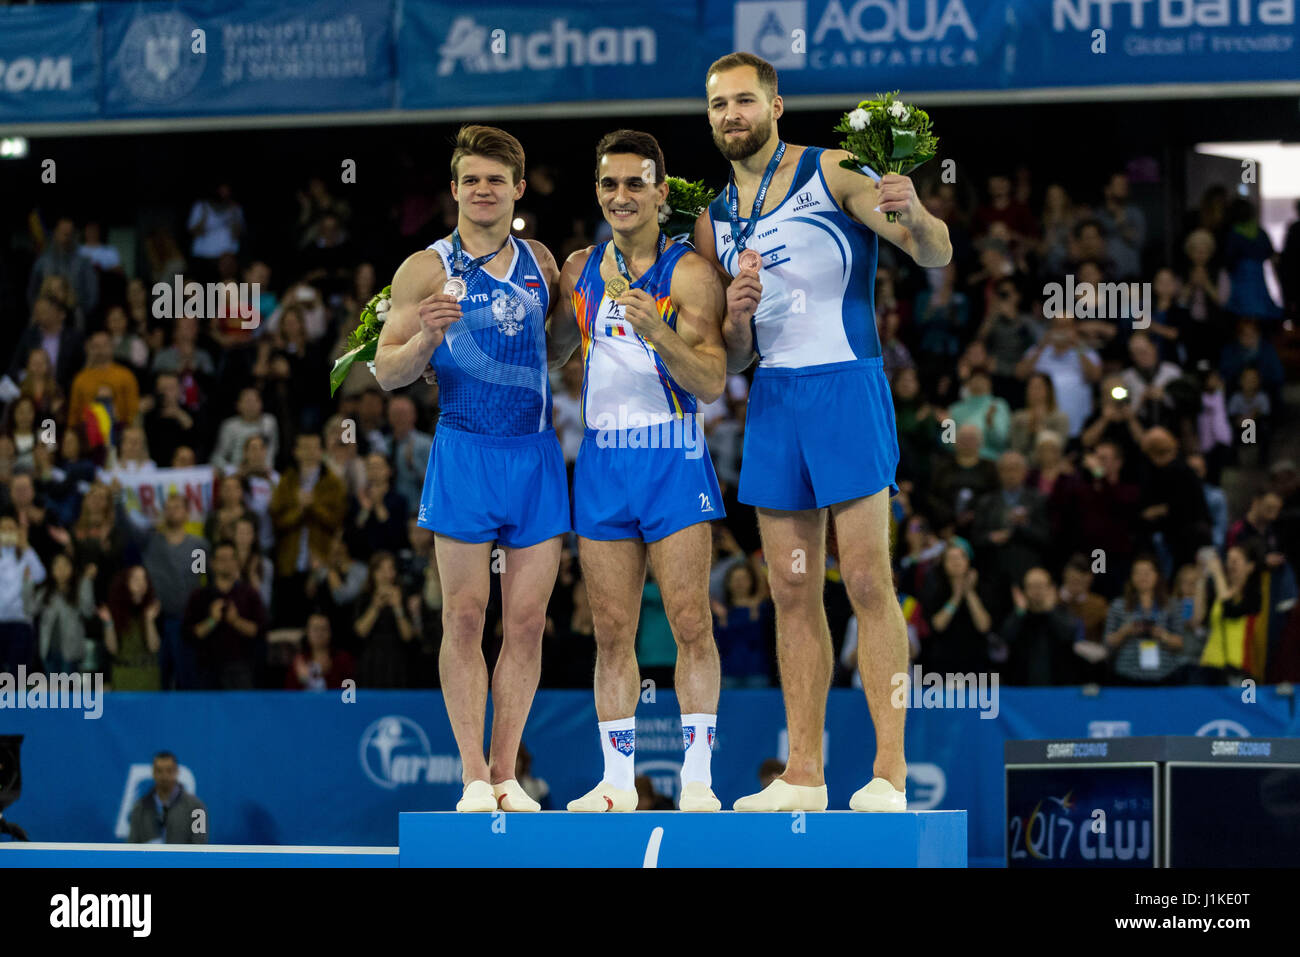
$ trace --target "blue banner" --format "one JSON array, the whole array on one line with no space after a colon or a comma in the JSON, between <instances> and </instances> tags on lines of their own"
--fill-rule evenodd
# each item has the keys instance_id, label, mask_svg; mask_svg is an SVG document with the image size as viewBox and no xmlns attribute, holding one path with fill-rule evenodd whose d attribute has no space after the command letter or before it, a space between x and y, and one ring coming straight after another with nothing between
<instances>
[{"instance_id":1,"label":"blue banner","mask_svg":"<svg viewBox=\"0 0 1300 957\"><path fill-rule=\"evenodd\" d=\"M1138 2L1104 3L1093 0L1019 0L1007 7L1015 22L1008 32L1009 84L1019 88L1165 83L1214 83L1300 79L1300 26L1296 21L1294 0L1142 0Z\"/></svg>"},{"instance_id":2,"label":"blue banner","mask_svg":"<svg viewBox=\"0 0 1300 957\"><path fill-rule=\"evenodd\" d=\"M461 793L461 767L440 693L361 691L353 704L337 695L282 692L170 693L108 693L98 720L79 710L0 709L0 734L22 733L23 796L5 815L25 827L34 841L102 842L125 839L129 806L149 786L153 752L174 750L182 767L181 782L207 803L213 844L395 845L400 811L450 810ZM1239 737L1285 737L1298 731L1291 700L1261 686L1257 700L1236 688L1106 689L1088 696L1075 689L1001 688L990 709L913 707L907 719L908 795L910 809L968 810L971 864L1000 866L1004 856L1003 744L1005 740L1174 734ZM550 784L550 809L561 809L596 783L602 768L594 705L589 691L539 691L523 737L533 756L533 773ZM739 796L758 791L758 765L766 758L785 759L785 714L779 691L723 691L713 764L714 791L728 809ZM865 700L859 692L836 688L829 696L825 743L830 808L847 808L851 794L870 779L874 742ZM672 693L661 693L637 710L637 772L649 776L659 792L676 798L683 750L678 708Z\"/></svg>"},{"instance_id":3,"label":"blue banner","mask_svg":"<svg viewBox=\"0 0 1300 957\"><path fill-rule=\"evenodd\" d=\"M640 103L703 96L704 73L713 59L738 49L759 53L777 66L783 94L843 97L846 108L864 95L891 90L943 92L1125 85L1300 81L1300 30L1293 0L674 0L614 11L605 0L572 0L556 6L505 0L467 6L443 0L376 0L363 4L334 0L287 5L271 0L185 0L174 2L59 5L0 9L0 122L151 116L189 116L406 109L468 109L501 105L620 101Z\"/></svg>"},{"instance_id":4,"label":"blue banner","mask_svg":"<svg viewBox=\"0 0 1300 957\"><path fill-rule=\"evenodd\" d=\"M401 65L400 108L441 109L479 105L607 100L648 100L688 96L704 97L696 0L661 0L649 6L612 6L604 0L572 0L561 7L502 1L475 5L404 0L397 58Z\"/></svg>"},{"instance_id":5,"label":"blue banner","mask_svg":"<svg viewBox=\"0 0 1300 957\"><path fill-rule=\"evenodd\" d=\"M287 5L271 0L251 0L235 5L218 0L170 4L106 4L101 9L105 66L104 114L113 116L233 114L387 109L392 107L396 70L393 55L393 5L391 0L371 0L363 5L343 0L312 0L311 4Z\"/></svg>"},{"instance_id":6,"label":"blue banner","mask_svg":"<svg viewBox=\"0 0 1300 957\"><path fill-rule=\"evenodd\" d=\"M1008 6L1005 0L933 0L925 3L888 0L704 0L712 57L703 57L697 69L702 77L711 60L735 49L756 53L777 67L782 94L843 94L847 110L868 94L899 89L911 91L997 89L1005 86L1003 49Z\"/></svg>"},{"instance_id":7,"label":"blue banner","mask_svg":"<svg viewBox=\"0 0 1300 957\"><path fill-rule=\"evenodd\" d=\"M6 7L0 10L0 120L53 120L90 118L98 112L100 76L97 6L93 4L61 5Z\"/></svg>"}]
</instances>

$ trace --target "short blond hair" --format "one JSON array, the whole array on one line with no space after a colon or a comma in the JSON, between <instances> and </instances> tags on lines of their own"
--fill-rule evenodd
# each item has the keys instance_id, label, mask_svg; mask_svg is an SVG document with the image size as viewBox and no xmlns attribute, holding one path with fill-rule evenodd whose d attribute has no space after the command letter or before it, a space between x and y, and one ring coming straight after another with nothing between
<instances>
[{"instance_id":1,"label":"short blond hair","mask_svg":"<svg viewBox=\"0 0 1300 957\"><path fill-rule=\"evenodd\" d=\"M778 79L775 67L769 62L753 53L738 51L721 57L712 64L706 74L706 89L710 77L714 74L745 66L751 67L755 69L760 87L769 100L773 100L777 96Z\"/></svg>"},{"instance_id":2,"label":"short blond hair","mask_svg":"<svg viewBox=\"0 0 1300 957\"><path fill-rule=\"evenodd\" d=\"M525 155L522 145L514 136L499 129L482 125L464 125L458 131L450 165L453 182L459 179L458 164L461 159L471 155L484 157L498 161L510 168L516 185L523 179L525 167Z\"/></svg>"}]
</instances>

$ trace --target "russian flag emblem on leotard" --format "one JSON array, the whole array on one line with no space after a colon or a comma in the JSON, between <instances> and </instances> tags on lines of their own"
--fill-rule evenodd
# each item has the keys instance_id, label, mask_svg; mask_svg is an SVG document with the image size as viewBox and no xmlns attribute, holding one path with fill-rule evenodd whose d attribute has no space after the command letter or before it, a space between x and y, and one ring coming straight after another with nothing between
<instances>
[{"instance_id":1,"label":"russian flag emblem on leotard","mask_svg":"<svg viewBox=\"0 0 1300 957\"><path fill-rule=\"evenodd\" d=\"M620 753L626 755L630 755L634 753L635 730L617 730L609 732L610 741L613 747Z\"/></svg>"}]
</instances>

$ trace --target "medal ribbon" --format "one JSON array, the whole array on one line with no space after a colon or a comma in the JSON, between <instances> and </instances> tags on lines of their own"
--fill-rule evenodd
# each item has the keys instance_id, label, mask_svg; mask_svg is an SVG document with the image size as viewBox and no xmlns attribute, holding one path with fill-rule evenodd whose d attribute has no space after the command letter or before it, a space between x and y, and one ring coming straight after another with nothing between
<instances>
[{"instance_id":1,"label":"medal ribbon","mask_svg":"<svg viewBox=\"0 0 1300 957\"><path fill-rule=\"evenodd\" d=\"M633 281L626 264L625 258L615 242L611 240L617 269L622 276L632 285ZM656 258L654 263L645 272L652 270L666 247L669 237L661 230L658 235Z\"/></svg>"},{"instance_id":2,"label":"medal ribbon","mask_svg":"<svg viewBox=\"0 0 1300 957\"><path fill-rule=\"evenodd\" d=\"M745 244L756 227L768 188L785 151L786 145L783 141L778 141L777 147L765 170L757 192L749 220L742 231L738 216L739 194L735 179L734 166L729 175L729 186L730 196L728 207L732 237L738 252L745 248Z\"/></svg>"},{"instance_id":3,"label":"medal ribbon","mask_svg":"<svg viewBox=\"0 0 1300 957\"><path fill-rule=\"evenodd\" d=\"M458 228L453 231L452 240L453 250L452 267L454 276L460 277L478 269L498 255L509 241L510 237L508 232L505 240L497 250L489 254L474 259L466 263Z\"/></svg>"}]
</instances>

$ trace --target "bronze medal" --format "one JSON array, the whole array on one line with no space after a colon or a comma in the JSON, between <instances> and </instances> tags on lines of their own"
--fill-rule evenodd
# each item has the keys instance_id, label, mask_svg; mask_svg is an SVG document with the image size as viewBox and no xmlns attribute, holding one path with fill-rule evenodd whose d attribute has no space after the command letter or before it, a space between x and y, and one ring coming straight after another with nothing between
<instances>
[{"instance_id":1,"label":"bronze medal","mask_svg":"<svg viewBox=\"0 0 1300 957\"><path fill-rule=\"evenodd\" d=\"M758 273L763 267L762 257L756 250L746 248L740 253L738 259L738 266L740 271Z\"/></svg>"}]
</instances>

